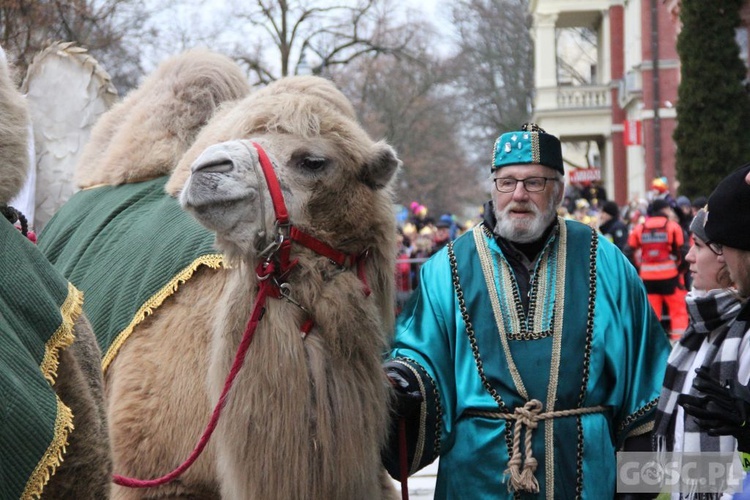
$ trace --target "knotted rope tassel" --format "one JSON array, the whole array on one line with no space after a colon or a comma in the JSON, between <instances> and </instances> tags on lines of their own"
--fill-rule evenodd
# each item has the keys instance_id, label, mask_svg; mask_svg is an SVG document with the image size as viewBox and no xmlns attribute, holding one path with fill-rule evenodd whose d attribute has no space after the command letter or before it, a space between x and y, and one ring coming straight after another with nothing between
<instances>
[{"instance_id":1,"label":"knotted rope tassel","mask_svg":"<svg viewBox=\"0 0 750 500\"><path fill-rule=\"evenodd\" d=\"M504 471L505 475L509 476L508 491L513 491L533 493L539 493L539 484L534 474L538 466L538 460L533 456L532 447L533 430L537 428L539 420L602 412L607 409L603 406L598 406L546 412L542 413L543 404L538 399L531 399L522 406L515 408L513 413L504 413L475 410L467 412L473 415L499 419L514 420L513 431L513 444L508 463L508 468ZM523 456L521 452L521 434L525 430Z\"/></svg>"},{"instance_id":2,"label":"knotted rope tassel","mask_svg":"<svg viewBox=\"0 0 750 500\"><path fill-rule=\"evenodd\" d=\"M542 407L540 400L532 399L522 407L517 407L512 415L515 420L513 427L513 447L505 473L511 477L508 486L509 491L523 491L533 493L539 493L539 484L534 474L538 466L537 460L533 457L532 444L533 430L538 427L538 422ZM520 447L521 433L525 429L524 455L522 460Z\"/></svg>"}]
</instances>

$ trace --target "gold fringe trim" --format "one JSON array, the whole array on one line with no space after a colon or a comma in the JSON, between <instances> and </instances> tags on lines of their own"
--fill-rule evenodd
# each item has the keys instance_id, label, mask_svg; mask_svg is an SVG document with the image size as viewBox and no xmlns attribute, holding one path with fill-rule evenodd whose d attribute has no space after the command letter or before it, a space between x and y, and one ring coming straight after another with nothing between
<instances>
[{"instance_id":1,"label":"gold fringe trim","mask_svg":"<svg viewBox=\"0 0 750 500\"><path fill-rule=\"evenodd\" d=\"M68 294L60 309L60 313L62 317L62 321L59 327L45 345L45 353L40 366L43 376L49 381L51 385L54 385L59 363L59 354L60 350L70 346L75 340L73 329L76 321L82 312L83 298L83 294L70 283L68 283Z\"/></svg>"},{"instance_id":2,"label":"gold fringe trim","mask_svg":"<svg viewBox=\"0 0 750 500\"><path fill-rule=\"evenodd\" d=\"M57 411L53 439L29 479L21 497L22 500L40 498L45 486L63 460L70 432L74 429L72 411L55 395L57 403ZM40 366L41 372L50 385L54 385L59 364L59 354L61 350L71 346L75 339L74 331L74 324L82 312L83 300L83 293L68 282L68 294L60 309L62 319L60 325L45 346L45 353Z\"/></svg>"},{"instance_id":3,"label":"gold fringe trim","mask_svg":"<svg viewBox=\"0 0 750 500\"><path fill-rule=\"evenodd\" d=\"M57 415L55 423L54 435L52 441L31 475L21 496L21 500L26 500L39 499L42 497L43 489L63 461L63 456L65 453L69 435L74 429L72 412L56 395L57 405Z\"/></svg>"},{"instance_id":4,"label":"gold fringe trim","mask_svg":"<svg viewBox=\"0 0 750 500\"><path fill-rule=\"evenodd\" d=\"M102 187L106 187L113 186L113 184L103 183L100 183L89 186L80 188L83 191L98 188Z\"/></svg>"},{"instance_id":5,"label":"gold fringe trim","mask_svg":"<svg viewBox=\"0 0 750 500\"><path fill-rule=\"evenodd\" d=\"M198 258L182 270L175 276L163 287L147 300L139 309L128 326L117 335L102 360L102 369L105 373L122 346L132 333L135 327L163 303L167 298L175 293L180 285L190 279L195 272L201 265L205 265L213 269L218 269L225 266L224 258L222 254L208 254Z\"/></svg>"}]
</instances>

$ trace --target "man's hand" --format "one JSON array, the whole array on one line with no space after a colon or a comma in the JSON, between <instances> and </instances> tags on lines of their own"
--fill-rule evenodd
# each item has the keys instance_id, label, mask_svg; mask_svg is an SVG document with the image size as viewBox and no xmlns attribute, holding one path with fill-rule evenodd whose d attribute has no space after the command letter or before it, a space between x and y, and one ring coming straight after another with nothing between
<instances>
[{"instance_id":1,"label":"man's hand","mask_svg":"<svg viewBox=\"0 0 750 500\"><path fill-rule=\"evenodd\" d=\"M408 416L418 409L423 399L421 392L419 391L417 382L407 369L398 363L393 362L389 362L384 365L385 372L394 389L395 397L395 403L393 407L395 416L399 418Z\"/></svg>"},{"instance_id":2,"label":"man's hand","mask_svg":"<svg viewBox=\"0 0 750 500\"><path fill-rule=\"evenodd\" d=\"M685 412L693 416L700 427L712 436L731 435L737 439L739 451L750 452L750 425L747 420L750 415L750 388L731 379L724 384L711 376L707 368L701 367L696 370L697 375L693 382L693 388L705 395L699 397L683 394L679 396L677 402L684 408Z\"/></svg>"}]
</instances>

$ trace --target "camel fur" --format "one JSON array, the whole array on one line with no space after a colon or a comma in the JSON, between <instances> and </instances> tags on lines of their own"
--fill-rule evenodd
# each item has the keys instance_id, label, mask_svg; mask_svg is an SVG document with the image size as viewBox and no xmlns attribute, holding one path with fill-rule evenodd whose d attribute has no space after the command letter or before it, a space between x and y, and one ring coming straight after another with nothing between
<instances>
[{"instance_id":1,"label":"camel fur","mask_svg":"<svg viewBox=\"0 0 750 500\"><path fill-rule=\"evenodd\" d=\"M168 473L188 457L202 433L224 384L257 294L256 266L262 259L260 252L275 241L274 212L252 142L260 144L271 158L293 225L340 252L366 256L364 272L370 296L356 269L342 267L304 247L293 245L291 257L299 262L285 278L294 302L269 297L246 359L233 386L214 435L200 458L176 482L144 490L115 486L112 498L269 499L392 499L396 493L379 460L389 424L389 386L381 368L382 355L387 351L394 320L393 283L396 233L391 190L400 162L390 145L372 140L358 123L352 105L332 83L319 77L288 77L238 100L211 107L215 114L198 134L175 131L171 136L194 137L165 148L162 127L172 119L138 114L142 100L154 116L174 109L175 94L157 92L164 83L147 80L128 106L115 106L97 123L78 174L80 186L130 183L172 173L165 189L212 233L226 263L220 270L202 266L150 315L141 320L105 370L105 385L116 474L148 480ZM308 317L315 325L304 339L299 330ZM164 79L159 69L150 79Z\"/></svg>"},{"instance_id":2,"label":"camel fur","mask_svg":"<svg viewBox=\"0 0 750 500\"><path fill-rule=\"evenodd\" d=\"M69 326L73 337L72 345L58 344L52 357L57 359L56 374L52 387L60 402L72 412L72 429L67 437L67 445L57 450L50 448L51 458L60 458L47 463L41 471L45 481L32 487L28 482L27 490L33 495L41 494L43 498L108 498L111 490L112 459L106 419L102 374L100 366L100 351L88 320L80 312L70 314L70 323L59 327L65 332ZM0 205L5 206L22 187L26 177L29 164L28 142L29 118L24 100L13 84L4 53L0 47L0 167ZM25 286L25 282L10 282L5 275L0 277L3 292L11 294ZM23 411L16 402L14 407L1 410L5 417L9 411ZM38 434L40 429L29 427L28 435ZM29 245L28 252L37 252L36 248ZM3 337L13 333L5 331L0 337L2 343ZM27 274L35 272L29 268Z\"/></svg>"},{"instance_id":3,"label":"camel fur","mask_svg":"<svg viewBox=\"0 0 750 500\"><path fill-rule=\"evenodd\" d=\"M194 49L166 60L142 84L104 114L96 124L77 164L75 175L76 184L82 189L102 184L116 185L129 182L135 182L171 173L175 165L221 103L242 97L249 92L249 86L240 68L226 56L203 49Z\"/></svg>"},{"instance_id":4,"label":"camel fur","mask_svg":"<svg viewBox=\"0 0 750 500\"><path fill-rule=\"evenodd\" d=\"M0 203L7 203L21 190L26 178L29 164L28 145L28 137L29 117L27 107L22 97L14 85L10 70L4 53L0 47L0 109L2 109L2 119L0 123L0 166L3 170L3 181L0 185Z\"/></svg>"}]
</instances>

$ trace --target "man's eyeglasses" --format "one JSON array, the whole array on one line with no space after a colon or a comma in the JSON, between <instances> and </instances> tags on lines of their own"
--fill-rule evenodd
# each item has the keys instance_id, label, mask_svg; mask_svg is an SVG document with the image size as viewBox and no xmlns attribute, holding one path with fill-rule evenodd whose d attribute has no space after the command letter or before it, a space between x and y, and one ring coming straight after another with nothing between
<instances>
[{"instance_id":1,"label":"man's eyeglasses","mask_svg":"<svg viewBox=\"0 0 750 500\"><path fill-rule=\"evenodd\" d=\"M557 181L558 179L554 177L531 177L524 179L517 179L510 177L500 177L494 179L494 183L497 190L502 193L509 193L515 191L518 182L522 182L524 189L528 192L540 192L545 189L547 181Z\"/></svg>"},{"instance_id":2,"label":"man's eyeglasses","mask_svg":"<svg viewBox=\"0 0 750 500\"><path fill-rule=\"evenodd\" d=\"M707 244L706 245L714 254L718 256L723 254L723 245L715 242L709 241L705 243Z\"/></svg>"}]
</instances>

